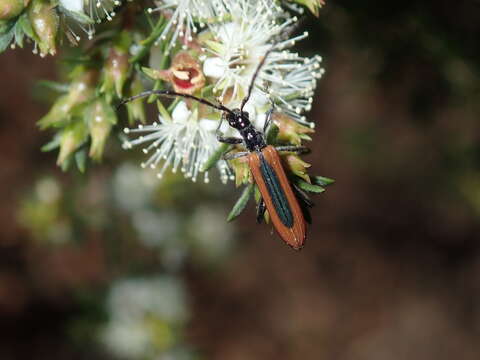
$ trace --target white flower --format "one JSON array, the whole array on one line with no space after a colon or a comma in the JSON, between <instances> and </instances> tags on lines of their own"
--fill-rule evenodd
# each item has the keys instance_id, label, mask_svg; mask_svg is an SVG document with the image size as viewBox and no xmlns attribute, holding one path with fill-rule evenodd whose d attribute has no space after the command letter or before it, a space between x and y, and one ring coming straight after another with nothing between
<instances>
[{"instance_id":1,"label":"white flower","mask_svg":"<svg viewBox=\"0 0 480 360\"><path fill-rule=\"evenodd\" d=\"M116 14L114 8L122 4L122 0L60 0L60 5L66 10L65 15L70 17L72 21L64 22L67 37L73 44L77 44L82 39L75 30L79 29L87 35L88 39L92 39L95 32L95 28L93 24L80 20L81 17L86 17L97 23L101 23L104 19L111 21Z\"/></svg>"},{"instance_id":2,"label":"white flower","mask_svg":"<svg viewBox=\"0 0 480 360\"><path fill-rule=\"evenodd\" d=\"M209 204L208 207L204 205L196 208L187 227L193 240L192 244L195 249L195 253L202 254L202 259L211 261L220 260L226 256L232 247L234 239L234 229L231 223L225 222L225 214L227 209Z\"/></svg>"},{"instance_id":3,"label":"white flower","mask_svg":"<svg viewBox=\"0 0 480 360\"><path fill-rule=\"evenodd\" d=\"M165 0L161 1L156 1L157 7L146 9L150 13L158 11L168 14L168 22L165 27L159 38L160 41L166 41L170 34L171 38L169 40L168 49L172 47L179 37L184 39L188 42L192 42L194 34L198 32L199 28L204 27L206 22L210 21L217 16L223 16L225 12L224 4L222 0Z\"/></svg>"},{"instance_id":4,"label":"white flower","mask_svg":"<svg viewBox=\"0 0 480 360\"><path fill-rule=\"evenodd\" d=\"M142 149L145 154L151 154L146 162L142 163L142 167L157 168L163 160L163 163L157 175L160 179L169 166L174 173L179 169L184 173L186 177L196 181L198 175L206 161L212 156L219 146L215 133L218 121L198 117L198 109L189 110L185 102L180 101L173 111L171 117L159 116L160 123L155 122L151 125L140 125L134 129L125 128L124 133L129 134L141 134L138 138L124 143L123 147L127 149L143 144L149 144ZM220 172L222 181L226 183L231 172L224 160L217 162L217 167ZM209 182L208 172L205 172L204 181Z\"/></svg>"},{"instance_id":5,"label":"white flower","mask_svg":"<svg viewBox=\"0 0 480 360\"><path fill-rule=\"evenodd\" d=\"M113 198L116 203L116 205L125 211L136 213L147 206L148 201L152 198L152 195L158 182L156 178L150 172L139 172L137 167L130 163L126 163L117 168L112 179Z\"/></svg>"},{"instance_id":6,"label":"white flower","mask_svg":"<svg viewBox=\"0 0 480 360\"><path fill-rule=\"evenodd\" d=\"M111 21L116 14L114 10L117 6L121 5L122 1L120 0L84 0L87 14L94 20L99 23L104 19Z\"/></svg>"},{"instance_id":7,"label":"white flower","mask_svg":"<svg viewBox=\"0 0 480 360\"><path fill-rule=\"evenodd\" d=\"M211 38L205 37L204 45L207 56L204 60L203 69L205 75L213 79L215 83L215 90L219 95L219 99L231 107L238 106L243 98L247 94L252 78L257 67L267 52L275 46L274 50L270 53L258 75L250 102L253 102L257 113L263 114L267 111L270 98L274 101L278 110L286 113L298 121L303 123L307 122L302 114L310 109L317 78L323 74L320 64L321 58L317 57L310 59L301 57L284 49L292 46L299 40L309 36L306 32L293 38L283 39L284 33L297 22L297 17L291 17L272 3L265 1L259 2L254 5L250 1L231 2L227 7L231 17L231 21L223 24L215 24L210 26Z\"/></svg>"},{"instance_id":8,"label":"white flower","mask_svg":"<svg viewBox=\"0 0 480 360\"><path fill-rule=\"evenodd\" d=\"M61 6L70 11L83 13L83 6L84 1L82 0L60 0L59 2Z\"/></svg>"},{"instance_id":9,"label":"white flower","mask_svg":"<svg viewBox=\"0 0 480 360\"><path fill-rule=\"evenodd\" d=\"M120 280L113 285L110 291L108 299L108 309L110 314L110 318L127 322L134 322L144 318L145 314L151 314L170 323L179 323L187 321L188 315L185 292L181 282L173 277L162 276L153 278L137 278Z\"/></svg>"},{"instance_id":10,"label":"white flower","mask_svg":"<svg viewBox=\"0 0 480 360\"><path fill-rule=\"evenodd\" d=\"M107 307L109 314L109 321L101 333L101 339L108 350L120 358L127 359L153 358L153 356L165 351L174 345L173 329L177 329L186 322L189 316L187 306L185 290L180 281L173 277L162 276L154 278L136 278L117 281L112 287L108 296ZM159 333L158 329L163 329Z\"/></svg>"},{"instance_id":11,"label":"white flower","mask_svg":"<svg viewBox=\"0 0 480 360\"><path fill-rule=\"evenodd\" d=\"M271 99L273 100L276 106L276 110L289 116L300 123L314 127L314 122L307 122L303 113L310 110L313 99L312 97L316 86L317 80L323 76L324 70L321 66L322 57L316 56L309 58L299 57L298 54L283 52L284 59L267 64L261 74L262 78L268 82L268 86L267 90Z\"/></svg>"}]
</instances>

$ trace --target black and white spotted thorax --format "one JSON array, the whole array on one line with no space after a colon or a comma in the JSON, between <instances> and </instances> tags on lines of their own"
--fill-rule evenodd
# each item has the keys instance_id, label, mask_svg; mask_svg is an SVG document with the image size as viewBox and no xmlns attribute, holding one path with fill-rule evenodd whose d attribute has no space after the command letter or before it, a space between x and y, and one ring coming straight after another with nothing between
<instances>
[{"instance_id":1,"label":"black and white spotted thorax","mask_svg":"<svg viewBox=\"0 0 480 360\"><path fill-rule=\"evenodd\" d=\"M240 109L233 109L231 113L227 113L226 117L228 122L230 126L238 130L244 141L246 147L248 151L260 151L267 146L263 134L255 129L249 119L249 113L245 111L241 111Z\"/></svg>"}]
</instances>

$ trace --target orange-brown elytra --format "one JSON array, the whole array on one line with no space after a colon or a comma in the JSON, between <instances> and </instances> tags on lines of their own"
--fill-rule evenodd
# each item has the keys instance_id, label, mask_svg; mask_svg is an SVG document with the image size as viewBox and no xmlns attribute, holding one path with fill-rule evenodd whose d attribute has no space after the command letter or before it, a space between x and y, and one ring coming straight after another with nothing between
<instances>
[{"instance_id":1,"label":"orange-brown elytra","mask_svg":"<svg viewBox=\"0 0 480 360\"><path fill-rule=\"evenodd\" d=\"M252 152L247 156L251 172L260 192L273 225L280 237L289 245L296 250L298 250L303 247L306 236L306 223L298 201L294 194L284 170L279 156L277 150L272 146L267 146L260 152ZM269 171L273 173L268 174Z\"/></svg>"},{"instance_id":2,"label":"orange-brown elytra","mask_svg":"<svg viewBox=\"0 0 480 360\"><path fill-rule=\"evenodd\" d=\"M306 236L306 224L302 209L286 175L277 151L303 152L307 148L300 146L280 146L276 148L266 143L265 133L270 123L274 107L267 112L263 132L257 131L249 119L249 113L243 110L251 95L256 78L268 55L274 48L273 46L261 60L254 74L247 93L241 103L240 108L230 109L221 104L215 104L201 98L191 95L168 90L153 90L144 92L124 100L120 105L138 98L154 94L169 97L182 97L194 100L223 112L222 117L216 132L217 140L220 142L234 145L243 143L247 151L224 155L224 159L229 160L240 157L246 156L254 179L262 197L259 204L257 220L261 220L266 209L279 236L294 249L299 250L304 244ZM224 137L219 130L222 123L226 119L230 126L237 129L242 138L232 137ZM297 195L302 199L302 194L297 191Z\"/></svg>"}]
</instances>

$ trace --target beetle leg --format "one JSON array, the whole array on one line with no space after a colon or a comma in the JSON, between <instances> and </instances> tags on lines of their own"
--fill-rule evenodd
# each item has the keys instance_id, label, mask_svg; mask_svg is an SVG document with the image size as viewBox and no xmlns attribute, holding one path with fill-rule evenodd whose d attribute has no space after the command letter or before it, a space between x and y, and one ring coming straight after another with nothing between
<instances>
[{"instance_id":1,"label":"beetle leg","mask_svg":"<svg viewBox=\"0 0 480 360\"><path fill-rule=\"evenodd\" d=\"M313 203L305 192L299 188L296 184L292 183L292 190L294 191L295 195L299 201L299 204L302 211L304 217L307 222L307 223L311 224L312 220L309 208L313 207L315 203Z\"/></svg>"},{"instance_id":2,"label":"beetle leg","mask_svg":"<svg viewBox=\"0 0 480 360\"><path fill-rule=\"evenodd\" d=\"M244 141L242 139L233 137L225 137L217 133L216 136L218 141L223 143L235 145L233 144L240 144Z\"/></svg>"},{"instance_id":3,"label":"beetle leg","mask_svg":"<svg viewBox=\"0 0 480 360\"><path fill-rule=\"evenodd\" d=\"M262 223L263 222L266 209L265 201L262 199L261 198L257 206L257 215L256 220L258 224Z\"/></svg>"},{"instance_id":4,"label":"beetle leg","mask_svg":"<svg viewBox=\"0 0 480 360\"><path fill-rule=\"evenodd\" d=\"M232 137L224 137L220 130L222 124L225 119L226 113L224 112L219 123L215 132L216 137L219 142L230 144L239 144L243 142L243 140L238 138Z\"/></svg>"},{"instance_id":5,"label":"beetle leg","mask_svg":"<svg viewBox=\"0 0 480 360\"><path fill-rule=\"evenodd\" d=\"M274 148L278 151L293 152L295 152L299 154L303 154L311 152L310 151L310 149L306 147L302 146L279 146Z\"/></svg>"},{"instance_id":6,"label":"beetle leg","mask_svg":"<svg viewBox=\"0 0 480 360\"><path fill-rule=\"evenodd\" d=\"M294 183L291 183L292 187L293 190L297 198L307 206L309 207L313 207L315 205L314 204L310 199L308 195Z\"/></svg>"},{"instance_id":7,"label":"beetle leg","mask_svg":"<svg viewBox=\"0 0 480 360\"><path fill-rule=\"evenodd\" d=\"M231 160L246 156L247 155L250 153L246 152L237 152L235 153L226 153L222 156L224 160Z\"/></svg>"},{"instance_id":8,"label":"beetle leg","mask_svg":"<svg viewBox=\"0 0 480 360\"><path fill-rule=\"evenodd\" d=\"M305 220L308 224L312 224L312 219L309 207L302 201L300 201L299 204Z\"/></svg>"}]
</instances>

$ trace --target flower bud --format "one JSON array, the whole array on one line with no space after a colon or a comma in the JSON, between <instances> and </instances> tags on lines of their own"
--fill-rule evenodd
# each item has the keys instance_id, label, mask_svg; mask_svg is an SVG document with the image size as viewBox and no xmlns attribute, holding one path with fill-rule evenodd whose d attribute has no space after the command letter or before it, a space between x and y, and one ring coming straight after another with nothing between
<instances>
[{"instance_id":1,"label":"flower bud","mask_svg":"<svg viewBox=\"0 0 480 360\"><path fill-rule=\"evenodd\" d=\"M205 84L205 78L202 72L199 62L187 52L180 52L173 58L172 65L168 70L162 70L144 69L147 75L155 79L167 81L171 83L175 91L184 94L192 94L197 90L202 88Z\"/></svg>"},{"instance_id":2,"label":"flower bud","mask_svg":"<svg viewBox=\"0 0 480 360\"><path fill-rule=\"evenodd\" d=\"M128 121L131 126L135 121L139 121L142 123L146 123L146 118L145 109L143 103L143 97L135 100L131 101L126 104L128 113ZM135 77L131 84L130 91L132 95L138 94L144 91L144 88L142 83L138 77Z\"/></svg>"},{"instance_id":3,"label":"flower bud","mask_svg":"<svg viewBox=\"0 0 480 360\"><path fill-rule=\"evenodd\" d=\"M305 6L316 16L318 17L320 8L325 5L325 0L289 0Z\"/></svg>"},{"instance_id":4,"label":"flower bud","mask_svg":"<svg viewBox=\"0 0 480 360\"><path fill-rule=\"evenodd\" d=\"M128 76L129 67L128 58L128 54L124 51L117 47L112 47L110 50L109 55L106 61L104 71L104 81L100 91L110 94L115 92L120 99L122 96L122 92L123 86Z\"/></svg>"},{"instance_id":5,"label":"flower bud","mask_svg":"<svg viewBox=\"0 0 480 360\"><path fill-rule=\"evenodd\" d=\"M94 90L92 86L97 77L97 73L91 70L87 71L83 71L81 68L77 68L77 73L72 82L66 95L59 97L50 110L44 117L40 119L38 123L42 129L43 129L53 126L58 126L66 121L70 120L73 110L77 106L89 100L94 95Z\"/></svg>"},{"instance_id":6,"label":"flower bud","mask_svg":"<svg viewBox=\"0 0 480 360\"><path fill-rule=\"evenodd\" d=\"M235 183L236 187L238 187L243 184L247 184L251 182L252 178L247 158L245 157L239 157L241 158L234 159L229 161L230 164L235 173Z\"/></svg>"},{"instance_id":7,"label":"flower bud","mask_svg":"<svg viewBox=\"0 0 480 360\"><path fill-rule=\"evenodd\" d=\"M0 20L8 20L13 18L19 15L27 6L29 2L29 0L1 0L0 3Z\"/></svg>"},{"instance_id":8,"label":"flower bud","mask_svg":"<svg viewBox=\"0 0 480 360\"><path fill-rule=\"evenodd\" d=\"M91 138L91 144L89 154L90 157L97 161L101 160L106 141L110 133L112 127L117 121L115 112L105 99L98 99L93 102L86 110L85 114Z\"/></svg>"},{"instance_id":9,"label":"flower bud","mask_svg":"<svg viewBox=\"0 0 480 360\"><path fill-rule=\"evenodd\" d=\"M290 153L281 157L286 164L288 170L289 169L292 173L308 182L309 183L311 182L307 170L311 165L303 161L298 155Z\"/></svg>"},{"instance_id":10,"label":"flower bud","mask_svg":"<svg viewBox=\"0 0 480 360\"><path fill-rule=\"evenodd\" d=\"M88 133L87 128L84 121L76 121L68 126L61 132L60 145L60 150L59 155L57 159L57 165L61 166L65 160L79 148L84 142L87 138Z\"/></svg>"},{"instance_id":11,"label":"flower bud","mask_svg":"<svg viewBox=\"0 0 480 360\"><path fill-rule=\"evenodd\" d=\"M52 55L56 55L56 39L59 23L58 16L53 6L49 1L41 0L33 0L33 2L29 9L29 18L34 31L38 38L37 42L40 49L40 55L44 56L48 54Z\"/></svg>"},{"instance_id":12,"label":"flower bud","mask_svg":"<svg viewBox=\"0 0 480 360\"><path fill-rule=\"evenodd\" d=\"M279 130L277 138L280 142L284 142L296 145L300 145L303 137L308 139L308 133L314 133L314 130L311 128L300 124L288 116L281 113L274 113L274 123L278 126Z\"/></svg>"}]
</instances>

